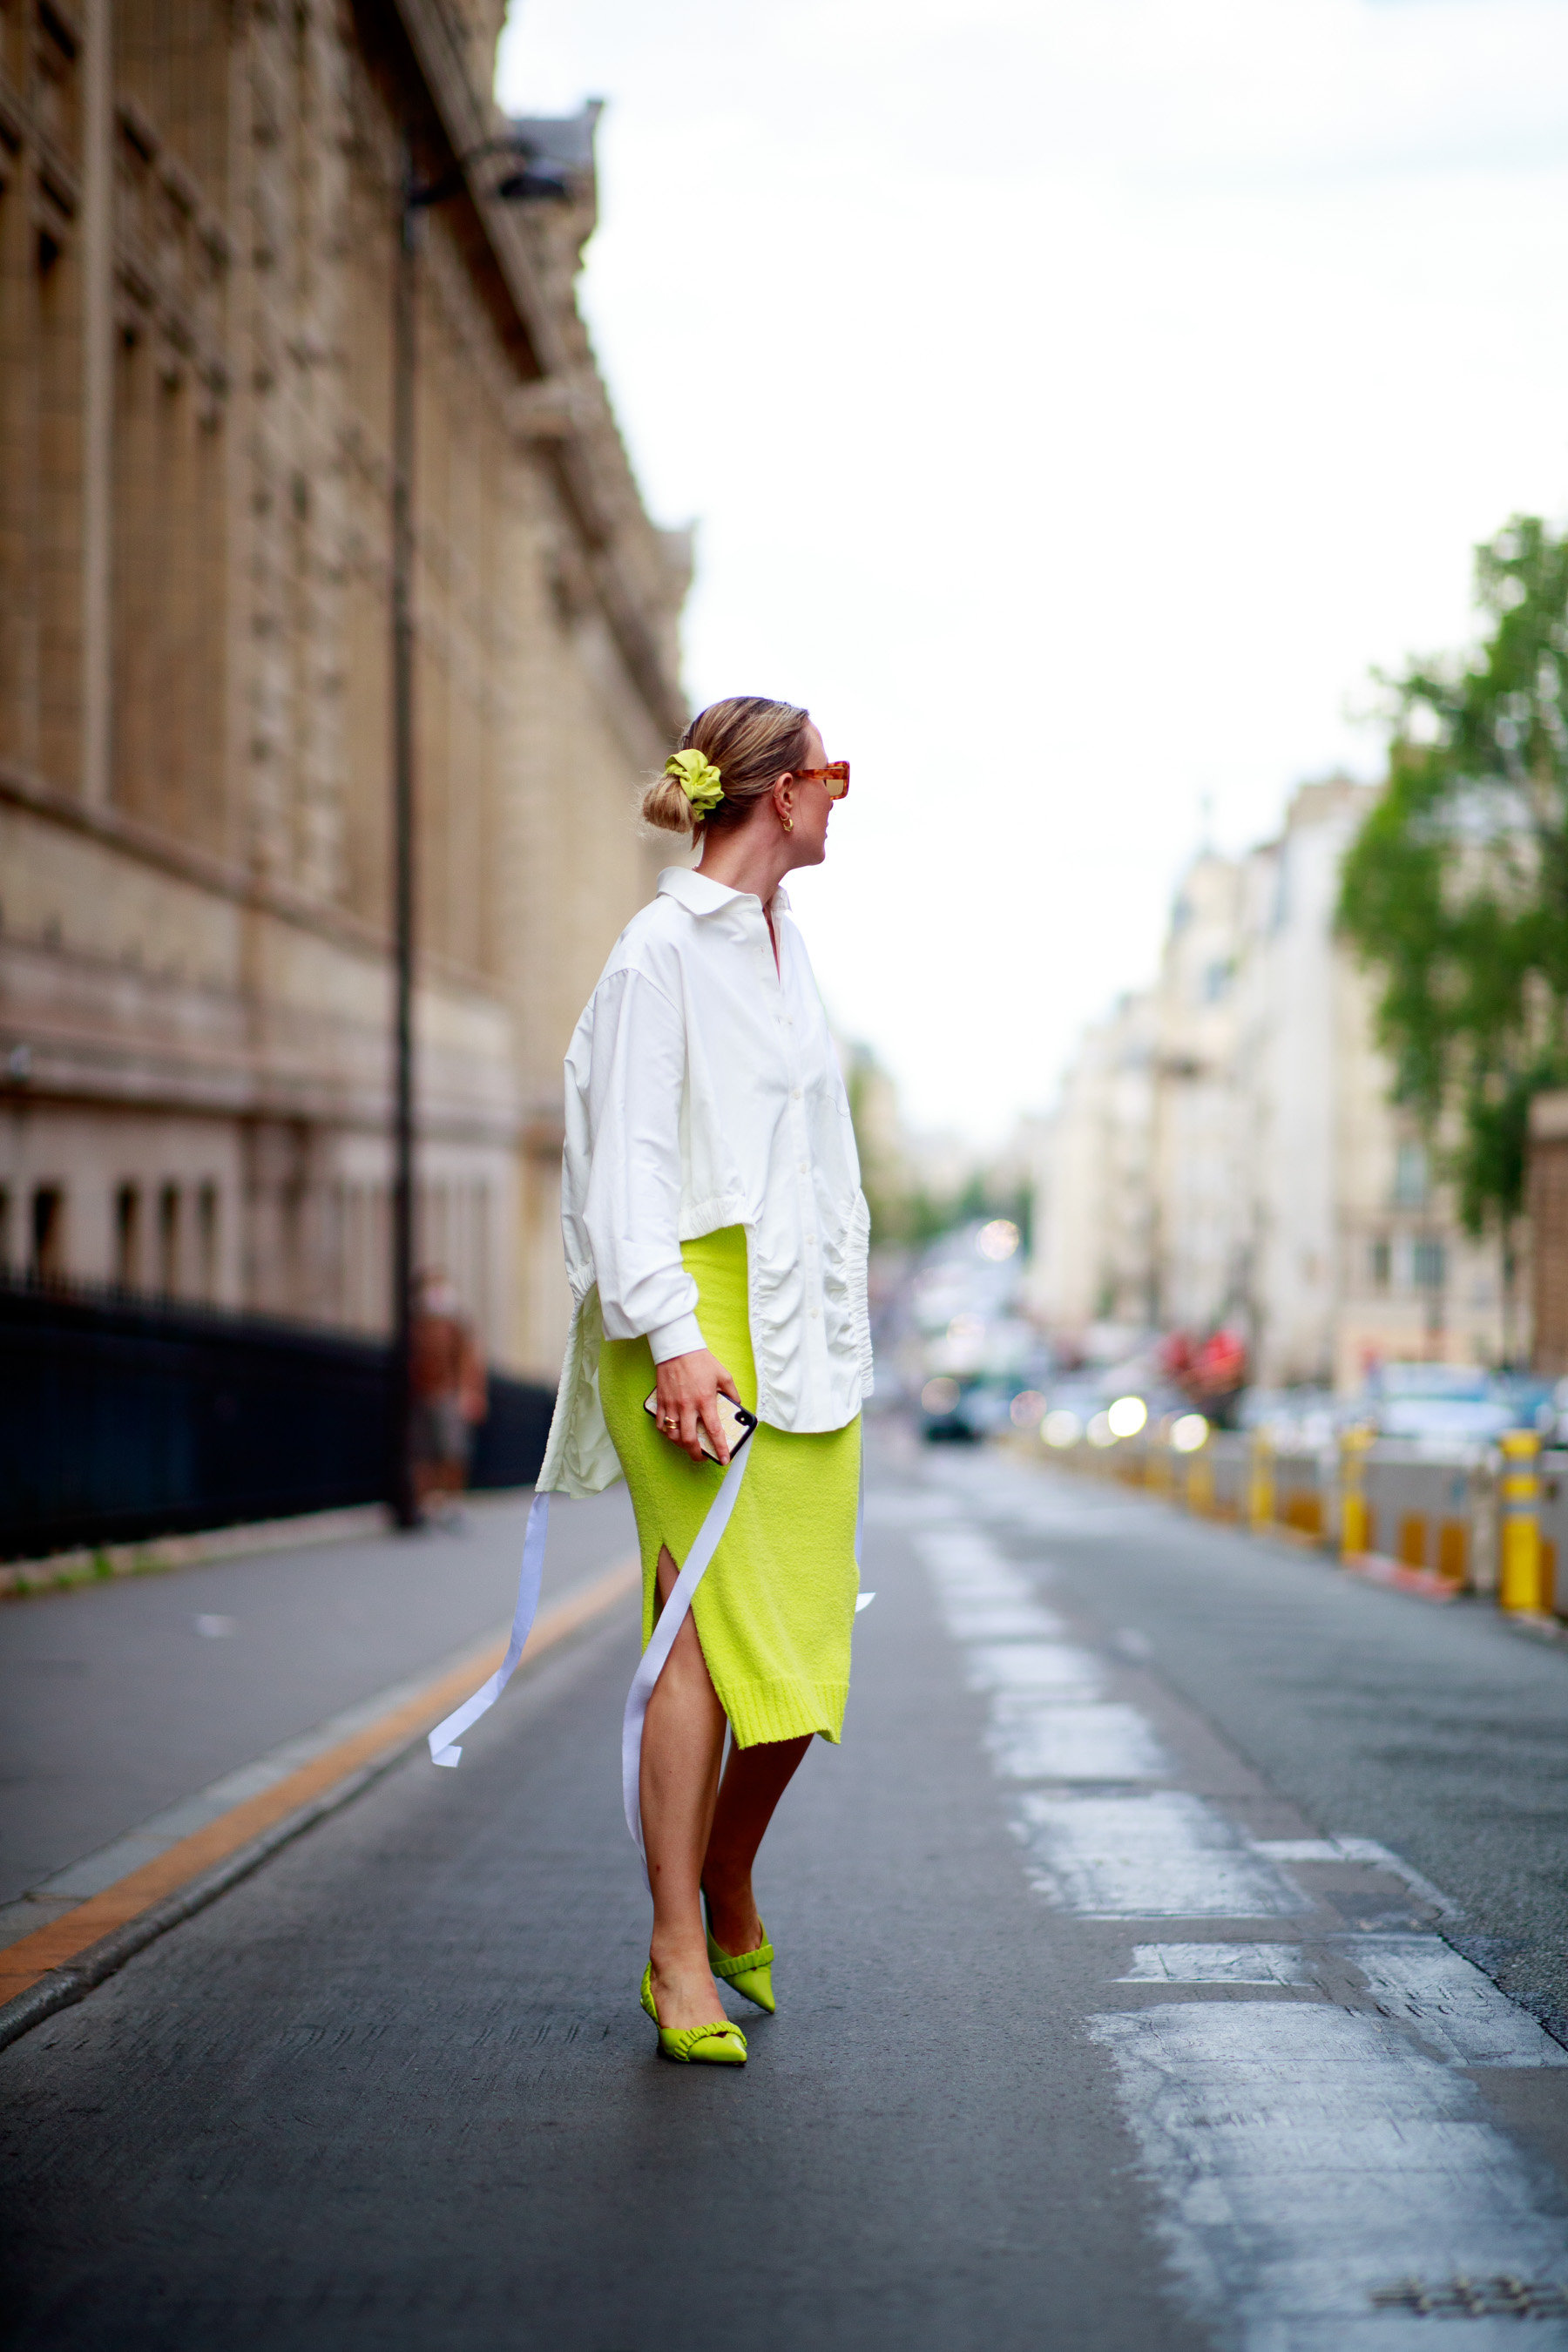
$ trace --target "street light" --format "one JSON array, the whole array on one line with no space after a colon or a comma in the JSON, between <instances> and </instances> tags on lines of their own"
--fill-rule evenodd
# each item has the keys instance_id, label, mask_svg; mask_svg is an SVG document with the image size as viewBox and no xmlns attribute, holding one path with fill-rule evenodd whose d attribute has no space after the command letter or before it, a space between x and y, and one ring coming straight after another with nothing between
<instances>
[{"instance_id":1,"label":"street light","mask_svg":"<svg viewBox=\"0 0 1568 2352\"><path fill-rule=\"evenodd\" d=\"M573 194L563 169L542 154L534 142L518 133L492 139L456 161L445 174L422 184L416 175L412 139L405 137L400 176L399 219L394 310L392 583L394 921L395 986L392 1280L394 1327L390 1486L397 1524L406 1529L420 1523L413 1474L412 1367L415 1193L415 1118L413 1037L414 940L413 488L415 430L416 230L419 214L467 189L468 168L492 155L508 155L515 164L490 193L502 202L571 202Z\"/></svg>"}]
</instances>

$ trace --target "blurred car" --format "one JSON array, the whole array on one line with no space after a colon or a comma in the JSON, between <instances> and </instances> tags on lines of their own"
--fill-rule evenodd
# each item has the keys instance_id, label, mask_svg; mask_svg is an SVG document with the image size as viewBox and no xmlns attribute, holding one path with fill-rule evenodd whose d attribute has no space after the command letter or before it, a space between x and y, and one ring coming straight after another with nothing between
<instances>
[{"instance_id":1,"label":"blurred car","mask_svg":"<svg viewBox=\"0 0 1568 2352\"><path fill-rule=\"evenodd\" d=\"M1510 1372L1494 1375L1494 1388L1510 1412L1510 1427L1536 1430L1547 1444L1559 1438L1564 1408L1568 1406L1568 1383L1531 1375Z\"/></svg>"},{"instance_id":2,"label":"blurred car","mask_svg":"<svg viewBox=\"0 0 1568 2352\"><path fill-rule=\"evenodd\" d=\"M929 1442L978 1443L1020 1426L1035 1426L1038 1417L1033 1409L1044 1402L1036 1391L1021 1389L1016 1378L985 1376L964 1380L939 1373L925 1382L920 1393L921 1434ZM1020 1415L1014 1408L1022 1402L1024 1409Z\"/></svg>"},{"instance_id":3,"label":"blurred car","mask_svg":"<svg viewBox=\"0 0 1568 2352\"><path fill-rule=\"evenodd\" d=\"M1514 1405L1499 1381L1483 1368L1415 1362L1393 1362L1383 1365L1367 1381L1364 1400L1368 1416L1381 1435L1394 1438L1484 1444L1520 1423Z\"/></svg>"}]
</instances>

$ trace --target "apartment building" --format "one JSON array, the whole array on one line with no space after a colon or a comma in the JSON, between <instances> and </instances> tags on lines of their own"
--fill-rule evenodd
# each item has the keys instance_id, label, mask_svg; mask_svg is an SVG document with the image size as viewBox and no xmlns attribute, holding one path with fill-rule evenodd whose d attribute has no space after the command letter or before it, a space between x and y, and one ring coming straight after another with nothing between
<instances>
[{"instance_id":1,"label":"apartment building","mask_svg":"<svg viewBox=\"0 0 1568 2352\"><path fill-rule=\"evenodd\" d=\"M1298 789L1279 836L1237 860L1201 853L1178 887L1155 986L1089 1031L1063 1081L1040 1171L1034 1290L1044 1320L1077 1346L1106 1312L1151 1332L1237 1330L1246 1337L1255 1378L1268 1387L1317 1382L1353 1391L1373 1362L1397 1358L1497 1362L1526 1346L1523 1302L1505 1295L1500 1244L1467 1236L1439 1171L1441 1149L1389 1100L1390 1071L1374 1041L1374 986L1334 933L1342 859L1373 796L1370 788L1336 777Z\"/></svg>"}]
</instances>

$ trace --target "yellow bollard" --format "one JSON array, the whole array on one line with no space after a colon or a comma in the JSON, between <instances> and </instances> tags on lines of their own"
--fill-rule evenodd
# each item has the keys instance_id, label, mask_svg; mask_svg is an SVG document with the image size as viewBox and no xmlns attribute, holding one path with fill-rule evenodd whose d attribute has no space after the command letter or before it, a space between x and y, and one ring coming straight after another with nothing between
<instances>
[{"instance_id":1,"label":"yellow bollard","mask_svg":"<svg viewBox=\"0 0 1568 2352\"><path fill-rule=\"evenodd\" d=\"M1540 1437L1535 1431L1516 1430L1504 1433L1499 1441L1503 1461L1500 1490L1500 1605L1507 1610L1542 1614L1545 1602L1540 1525Z\"/></svg>"},{"instance_id":2,"label":"yellow bollard","mask_svg":"<svg viewBox=\"0 0 1568 2352\"><path fill-rule=\"evenodd\" d=\"M1365 1490L1366 1456L1374 1440L1373 1431L1358 1425L1342 1431L1340 1446L1340 1550L1342 1558L1354 1558L1369 1550L1370 1517Z\"/></svg>"},{"instance_id":3,"label":"yellow bollard","mask_svg":"<svg viewBox=\"0 0 1568 2352\"><path fill-rule=\"evenodd\" d=\"M1205 1444L1189 1457L1186 1479L1186 1503L1188 1510L1196 1516L1207 1517L1213 1514L1215 1482L1213 1459L1205 1439Z\"/></svg>"},{"instance_id":4,"label":"yellow bollard","mask_svg":"<svg viewBox=\"0 0 1568 2352\"><path fill-rule=\"evenodd\" d=\"M1248 1523L1253 1532L1265 1532L1273 1527L1276 1515L1276 1488L1274 1447L1272 1434L1267 1427L1260 1426L1253 1432L1250 1447L1247 1505Z\"/></svg>"}]
</instances>

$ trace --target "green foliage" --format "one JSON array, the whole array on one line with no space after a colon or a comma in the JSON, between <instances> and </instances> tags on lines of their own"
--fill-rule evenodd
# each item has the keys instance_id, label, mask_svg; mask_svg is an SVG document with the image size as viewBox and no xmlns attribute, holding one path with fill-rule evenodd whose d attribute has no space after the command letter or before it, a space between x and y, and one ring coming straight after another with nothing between
<instances>
[{"instance_id":1,"label":"green foliage","mask_svg":"<svg viewBox=\"0 0 1568 2352\"><path fill-rule=\"evenodd\" d=\"M1387 786L1345 860L1339 927L1381 979L1377 1034L1394 1065L1394 1097L1415 1109L1430 1132L1454 1113L1459 1139L1447 1159L1468 1226L1507 1225L1521 1208L1530 1097L1568 1078L1568 538L1536 518L1518 517L1477 553L1477 596L1490 630L1470 659L1433 659L1385 681L1395 702Z\"/></svg>"}]
</instances>

